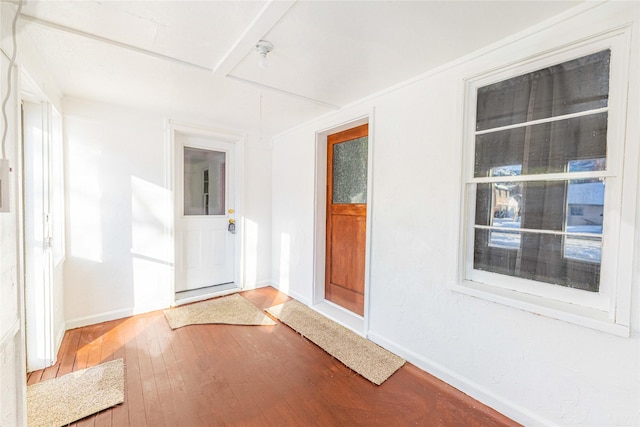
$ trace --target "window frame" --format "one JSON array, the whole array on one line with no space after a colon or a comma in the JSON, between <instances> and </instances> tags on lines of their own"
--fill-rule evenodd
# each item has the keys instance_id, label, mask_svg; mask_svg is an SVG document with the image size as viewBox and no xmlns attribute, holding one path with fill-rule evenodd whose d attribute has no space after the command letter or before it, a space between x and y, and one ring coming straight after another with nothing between
<instances>
[{"instance_id":1,"label":"window frame","mask_svg":"<svg viewBox=\"0 0 640 427\"><path fill-rule=\"evenodd\" d=\"M627 337L630 332L631 277L633 265L633 234L621 228L622 218L635 218L635 206L638 168L626 151L626 121L630 36L630 29L625 27L575 43L559 47L545 52L469 78L464 81L465 104L463 110L464 129L461 202L463 209L461 220L461 243L459 251L458 281L449 288L459 292L515 307L535 313ZM566 180L597 177L604 178L606 183L600 281L600 291L596 293L473 269L476 195L476 184L496 181L494 177L474 178L474 165L475 157L477 90L482 87L601 51L611 49L607 139L607 167L604 171L584 173L578 172L518 176L515 180L529 181ZM550 121L544 118L527 124ZM625 171L624 157L630 157Z\"/></svg>"}]
</instances>

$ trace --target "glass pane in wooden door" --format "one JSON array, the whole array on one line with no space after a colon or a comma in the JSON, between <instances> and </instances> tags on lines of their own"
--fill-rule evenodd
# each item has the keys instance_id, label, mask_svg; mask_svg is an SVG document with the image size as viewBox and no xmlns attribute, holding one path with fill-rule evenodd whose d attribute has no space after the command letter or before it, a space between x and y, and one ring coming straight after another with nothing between
<instances>
[{"instance_id":1,"label":"glass pane in wooden door","mask_svg":"<svg viewBox=\"0 0 640 427\"><path fill-rule=\"evenodd\" d=\"M368 136L358 138L333 145L333 196L332 200L334 204L365 204L367 201L367 166L368 144Z\"/></svg>"}]
</instances>

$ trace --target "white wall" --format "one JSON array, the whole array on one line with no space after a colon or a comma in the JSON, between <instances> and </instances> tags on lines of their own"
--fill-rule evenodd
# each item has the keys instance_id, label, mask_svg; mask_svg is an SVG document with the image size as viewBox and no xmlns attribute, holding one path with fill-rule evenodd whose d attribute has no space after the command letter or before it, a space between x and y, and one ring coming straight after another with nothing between
<instances>
[{"instance_id":1,"label":"white wall","mask_svg":"<svg viewBox=\"0 0 640 427\"><path fill-rule=\"evenodd\" d=\"M165 118L189 122L188 117L167 117L159 113L141 112L118 106L71 98L65 101L65 137L67 197L67 254L64 273L65 281L64 305L67 327L74 327L166 307L173 302L172 285L172 196L170 190L169 150L165 130ZM271 220L270 213L270 148L258 146L250 134L245 146L244 185L244 218L247 225L245 258L249 261L244 272L246 289L262 285L269 279L270 265L269 244Z\"/></svg>"},{"instance_id":2,"label":"white wall","mask_svg":"<svg viewBox=\"0 0 640 427\"><path fill-rule=\"evenodd\" d=\"M16 68L14 68L12 79L12 95L7 105L7 116L6 157L13 169L10 180L11 204L10 212L0 212L0 426L16 426L25 424L26 416L26 387L24 341L24 326L22 308L23 303L18 229L20 221L19 198L20 166L18 98L16 89L18 81ZM0 8L0 31L2 52L0 52L0 96L3 100L8 90L7 80L9 57L13 51L11 40L11 23L15 10L14 6L3 3ZM0 134L4 128L0 124Z\"/></svg>"},{"instance_id":3,"label":"white wall","mask_svg":"<svg viewBox=\"0 0 640 427\"><path fill-rule=\"evenodd\" d=\"M640 144L638 133L638 60L638 3L616 2L605 4L547 27L541 25L522 39L514 38L394 89L368 98L360 103L283 133L274 139L273 176L272 279L282 290L307 303L313 302L314 260L314 203L315 133L342 123L374 109L372 138L373 150L373 186L370 197L372 245L371 254L369 337L474 397L527 425L639 425L640 392L640 303L639 298L640 262L640 208L633 227L636 231L633 278L632 333L628 339L449 291L447 285L456 283L457 261L461 215L460 203L462 154L463 79L514 61L633 21L634 44L632 51L628 144Z\"/></svg>"}]
</instances>

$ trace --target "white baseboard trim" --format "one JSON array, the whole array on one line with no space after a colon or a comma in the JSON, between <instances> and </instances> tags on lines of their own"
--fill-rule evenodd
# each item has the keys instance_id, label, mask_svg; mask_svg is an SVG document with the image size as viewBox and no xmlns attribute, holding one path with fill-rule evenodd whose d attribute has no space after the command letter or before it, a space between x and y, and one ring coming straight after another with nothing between
<instances>
[{"instance_id":1,"label":"white baseboard trim","mask_svg":"<svg viewBox=\"0 0 640 427\"><path fill-rule=\"evenodd\" d=\"M101 313L93 315L75 318L66 321L66 330L95 324L123 318L158 310L163 310L171 307L174 301L172 300L165 300L164 302L156 301L152 304L136 307L130 307Z\"/></svg>"},{"instance_id":2,"label":"white baseboard trim","mask_svg":"<svg viewBox=\"0 0 640 427\"><path fill-rule=\"evenodd\" d=\"M270 281L269 284L271 286L290 297L295 299L300 302L310 307L313 305L311 299L309 299L294 291L286 291L280 288L279 283L276 281Z\"/></svg>"},{"instance_id":3,"label":"white baseboard trim","mask_svg":"<svg viewBox=\"0 0 640 427\"><path fill-rule=\"evenodd\" d=\"M312 307L313 303L310 299L296 292L292 291L286 291L280 288L280 284L274 280L269 282L269 286L274 288L286 295L302 303L307 306Z\"/></svg>"},{"instance_id":4,"label":"white baseboard trim","mask_svg":"<svg viewBox=\"0 0 640 427\"><path fill-rule=\"evenodd\" d=\"M264 281L256 282L255 286L256 290L258 288L270 287L269 286L275 287L271 281L265 280L267 281Z\"/></svg>"},{"instance_id":5,"label":"white baseboard trim","mask_svg":"<svg viewBox=\"0 0 640 427\"><path fill-rule=\"evenodd\" d=\"M95 324L105 322L135 315L168 308L172 306L176 306L199 301L215 297L219 297L242 291L238 288L234 288L229 290L219 291L187 298L178 299L173 302L168 302L164 304L158 304L144 307L128 308L110 311L98 314L71 319L67 321L65 331L68 330ZM274 286L271 281L260 282L258 287Z\"/></svg>"},{"instance_id":6,"label":"white baseboard trim","mask_svg":"<svg viewBox=\"0 0 640 427\"><path fill-rule=\"evenodd\" d=\"M263 280L265 281L259 281L249 286L245 286L241 291L258 289L271 286L275 288L276 286L272 283L274 282L267 280Z\"/></svg>"},{"instance_id":7,"label":"white baseboard trim","mask_svg":"<svg viewBox=\"0 0 640 427\"><path fill-rule=\"evenodd\" d=\"M305 297L300 294L296 292L292 292L286 293L288 292L279 291L284 293L302 303L310 307L312 306L312 302L309 298Z\"/></svg>"},{"instance_id":8,"label":"white baseboard trim","mask_svg":"<svg viewBox=\"0 0 640 427\"><path fill-rule=\"evenodd\" d=\"M142 312L138 311L135 314L133 308L128 308L124 309L120 309L89 316L80 317L66 321L66 329L68 330L99 323L118 319L131 316Z\"/></svg>"},{"instance_id":9,"label":"white baseboard trim","mask_svg":"<svg viewBox=\"0 0 640 427\"><path fill-rule=\"evenodd\" d=\"M484 404L523 425L536 425L553 426L557 424L516 404L507 400L503 397L496 395L485 387L449 369L438 363L393 342L369 330L368 338L375 343L405 359L416 366Z\"/></svg>"}]
</instances>

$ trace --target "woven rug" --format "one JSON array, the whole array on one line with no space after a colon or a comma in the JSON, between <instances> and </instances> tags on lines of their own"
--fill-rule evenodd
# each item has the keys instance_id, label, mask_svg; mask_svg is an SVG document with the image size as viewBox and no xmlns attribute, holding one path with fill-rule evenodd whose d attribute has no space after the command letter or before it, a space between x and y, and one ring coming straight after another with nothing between
<instances>
[{"instance_id":1,"label":"woven rug","mask_svg":"<svg viewBox=\"0 0 640 427\"><path fill-rule=\"evenodd\" d=\"M124 402L124 364L123 359L117 359L97 366L78 371L56 378L31 385L27 387L27 414L29 427L60 427Z\"/></svg>"},{"instance_id":2,"label":"woven rug","mask_svg":"<svg viewBox=\"0 0 640 427\"><path fill-rule=\"evenodd\" d=\"M171 328L176 329L187 325L198 324L221 324L244 325L275 325L276 323L243 297L237 294L234 294L229 296L213 299L183 306L176 308L164 310L164 314Z\"/></svg>"},{"instance_id":3,"label":"woven rug","mask_svg":"<svg viewBox=\"0 0 640 427\"><path fill-rule=\"evenodd\" d=\"M401 358L329 319L295 300L291 300L270 308L266 311L276 317L296 331L313 342L338 360L376 385L380 385L402 366L406 362Z\"/></svg>"}]
</instances>

